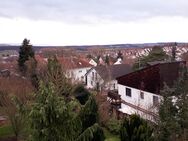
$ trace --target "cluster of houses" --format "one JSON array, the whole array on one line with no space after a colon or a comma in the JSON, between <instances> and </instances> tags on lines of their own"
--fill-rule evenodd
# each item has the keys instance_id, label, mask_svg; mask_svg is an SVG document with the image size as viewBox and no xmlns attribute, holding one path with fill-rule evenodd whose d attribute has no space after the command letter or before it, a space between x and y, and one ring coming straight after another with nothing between
<instances>
[{"instance_id":1,"label":"cluster of houses","mask_svg":"<svg viewBox=\"0 0 188 141\"><path fill-rule=\"evenodd\" d=\"M186 61L164 62L152 62L148 63L147 67L136 71L133 71L131 66L127 64L123 64L119 63L111 65L98 65L94 63L94 60L87 61L85 60L74 58L70 58L68 59L60 60L60 62L68 68L67 75L74 82L82 82L88 89L103 90L107 91L108 95L107 99L111 104L115 112L118 117L134 114L135 113L146 119L151 121L155 121L158 117L158 108L160 103L163 98L161 94L161 90L163 89L165 82L169 87L173 86L174 82L179 78L180 74L182 68L186 66Z\"/></svg>"},{"instance_id":2,"label":"cluster of houses","mask_svg":"<svg viewBox=\"0 0 188 141\"><path fill-rule=\"evenodd\" d=\"M173 86L174 82L179 78L181 69L186 65L186 61L164 62L152 62L148 63L147 67L136 71L133 71L131 66L127 64L123 64L119 63L111 65L98 65L94 63L94 60L87 61L83 59L73 58L75 57L66 58L58 60L67 68L67 77L71 78L74 83L81 83L85 84L86 88L91 89L99 90L104 90L108 92L107 100L111 103L113 109L118 117L134 114L135 113L146 119L151 121L155 121L158 117L158 108L160 103L163 98L161 94L161 90L163 89L165 82L169 87Z\"/></svg>"},{"instance_id":3,"label":"cluster of houses","mask_svg":"<svg viewBox=\"0 0 188 141\"><path fill-rule=\"evenodd\" d=\"M117 81L114 79L126 73L124 72L130 72L131 68L129 65L121 64L122 63L120 58L118 58L115 62L111 62L111 65L106 65L102 58L100 57L98 62L97 62L93 59L88 59L81 57L72 56L70 57L57 57L58 61L61 63L63 68L66 73L66 76L71 79L72 82L75 83L79 83L86 84L86 87L89 89L94 89L98 87L99 89L103 89L102 88L101 86L105 84L106 89L108 89L108 87L105 83L110 80L115 80L115 85L113 81L111 84L117 88ZM43 57L44 56L36 55L35 56L35 57L39 63L37 64L46 64L48 59ZM111 72L110 75L109 74L108 76L109 72ZM106 73L107 71L108 73L108 74Z\"/></svg>"},{"instance_id":4,"label":"cluster of houses","mask_svg":"<svg viewBox=\"0 0 188 141\"><path fill-rule=\"evenodd\" d=\"M59 62L62 64L65 69L67 77L71 79L73 83L80 83L85 84L86 88L90 89L94 89L99 91L104 90L108 92L107 100L111 103L113 109L118 117L134 114L135 113L146 119L151 121L155 121L158 117L158 107L163 97L161 94L161 90L163 89L165 82L169 87L173 86L174 82L178 79L181 74L181 69L186 66L186 61L164 62L152 62L148 63L147 67L141 69L136 71L132 71L132 66L127 64L122 64L122 60L120 58L112 65L106 65L101 63L103 63L102 59L99 59L99 64L92 60L87 60L83 58L71 57L67 57L65 58L58 58ZM0 76L9 76L10 72L7 70L0 70ZM37 60L43 61L44 63L48 61L44 58L42 59L38 56L36 56Z\"/></svg>"}]
</instances>

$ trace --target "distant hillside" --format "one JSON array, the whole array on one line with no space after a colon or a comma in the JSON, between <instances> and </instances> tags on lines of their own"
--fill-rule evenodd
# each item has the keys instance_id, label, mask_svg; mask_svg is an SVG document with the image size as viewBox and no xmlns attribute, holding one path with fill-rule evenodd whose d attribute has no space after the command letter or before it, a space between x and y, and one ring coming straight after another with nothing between
<instances>
[{"instance_id":1,"label":"distant hillside","mask_svg":"<svg viewBox=\"0 0 188 141\"><path fill-rule=\"evenodd\" d=\"M0 51L9 50L19 50L19 46L5 45L0 44Z\"/></svg>"},{"instance_id":2,"label":"distant hillside","mask_svg":"<svg viewBox=\"0 0 188 141\"><path fill-rule=\"evenodd\" d=\"M19 47L21 46L8 45L4 45L0 44L0 51L9 50L14 50L19 51ZM35 51L39 50L43 48L53 48L56 46L33 46L33 47Z\"/></svg>"},{"instance_id":3,"label":"distant hillside","mask_svg":"<svg viewBox=\"0 0 188 141\"><path fill-rule=\"evenodd\" d=\"M56 47L60 48L64 47L65 48L73 48L79 50L85 50L89 48L97 48L95 47L100 48L100 47L103 48L115 48L113 49L117 48L121 49L122 47L122 49L127 48L144 48L156 46L160 46L163 47L168 46L174 44L174 42L167 42L165 43L151 43L135 44L119 44L103 45L83 45L67 46L33 46L34 50L39 50L43 48L56 48ZM17 51L19 50L19 46L10 45L6 44L0 44L0 51L5 50L17 50ZM177 43L179 47L180 46L188 46L188 43Z\"/></svg>"},{"instance_id":4,"label":"distant hillside","mask_svg":"<svg viewBox=\"0 0 188 141\"><path fill-rule=\"evenodd\" d=\"M149 47L160 46L162 47L174 44L176 42L167 42L163 43L150 43L134 44L117 44L101 45L84 45L78 46L80 45L76 46L63 46L65 47L74 48L81 49L88 48L97 47L101 48L99 47L104 48L142 48ZM179 47L180 46L188 46L188 43L177 43Z\"/></svg>"}]
</instances>

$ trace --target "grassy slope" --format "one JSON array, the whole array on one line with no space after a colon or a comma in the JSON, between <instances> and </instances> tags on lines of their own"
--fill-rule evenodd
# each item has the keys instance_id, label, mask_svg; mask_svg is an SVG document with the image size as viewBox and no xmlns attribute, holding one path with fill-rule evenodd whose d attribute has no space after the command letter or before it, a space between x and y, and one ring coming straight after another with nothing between
<instances>
[{"instance_id":1,"label":"grassy slope","mask_svg":"<svg viewBox=\"0 0 188 141\"><path fill-rule=\"evenodd\" d=\"M6 126L1 126L0 129L0 138L10 137L13 136L13 132L11 126L5 125Z\"/></svg>"}]
</instances>

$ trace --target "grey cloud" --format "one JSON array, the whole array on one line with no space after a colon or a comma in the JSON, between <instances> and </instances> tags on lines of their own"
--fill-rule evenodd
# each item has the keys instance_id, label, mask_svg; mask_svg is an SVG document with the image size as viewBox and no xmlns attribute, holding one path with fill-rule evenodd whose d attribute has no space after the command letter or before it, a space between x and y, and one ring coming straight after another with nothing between
<instances>
[{"instance_id":1,"label":"grey cloud","mask_svg":"<svg viewBox=\"0 0 188 141\"><path fill-rule=\"evenodd\" d=\"M187 11L188 4L188 0L5 0L0 1L0 16L12 18L17 17L22 17L37 20L41 19L44 20L56 20L70 22L74 23L75 22L90 22L89 19L104 20L130 21L139 19L143 19L158 16L181 16L188 17L188 9Z\"/></svg>"}]
</instances>

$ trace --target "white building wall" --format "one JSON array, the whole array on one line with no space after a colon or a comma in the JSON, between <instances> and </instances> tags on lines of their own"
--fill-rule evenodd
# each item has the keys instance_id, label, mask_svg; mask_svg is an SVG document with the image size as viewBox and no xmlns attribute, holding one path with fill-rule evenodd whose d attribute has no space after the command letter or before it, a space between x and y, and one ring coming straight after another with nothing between
<instances>
[{"instance_id":1,"label":"white building wall","mask_svg":"<svg viewBox=\"0 0 188 141\"><path fill-rule=\"evenodd\" d=\"M97 66L97 64L92 58L89 62L89 64L94 65L92 66Z\"/></svg>"},{"instance_id":2,"label":"white building wall","mask_svg":"<svg viewBox=\"0 0 188 141\"><path fill-rule=\"evenodd\" d=\"M92 68L91 67L87 67L85 68L81 68L73 69L69 70L69 72L70 78L71 78L73 82L84 82L85 84L85 75L87 72L88 71Z\"/></svg>"},{"instance_id":3,"label":"white building wall","mask_svg":"<svg viewBox=\"0 0 188 141\"><path fill-rule=\"evenodd\" d=\"M87 76L87 85L86 83L87 88L89 88L93 89L97 87L97 84L98 82L100 87L104 82L97 72L95 71L97 70L93 69L87 74L86 78Z\"/></svg>"},{"instance_id":4,"label":"white building wall","mask_svg":"<svg viewBox=\"0 0 188 141\"><path fill-rule=\"evenodd\" d=\"M128 103L133 104L131 105L137 106L147 111L152 112L156 114L158 113L158 107L155 106L153 102L153 98L154 96L158 97L158 102L160 103L163 97L159 95L156 95L156 94L144 91L130 87L119 84L118 85L118 94L121 95L121 99ZM122 103L120 111L122 111L122 112L130 115L135 113L140 115L141 117L149 120L154 121L153 116L152 116L130 106L126 105ZM131 90L131 97L126 95L126 88L132 89ZM144 97L145 98L141 98L141 92L143 93Z\"/></svg>"},{"instance_id":5,"label":"white building wall","mask_svg":"<svg viewBox=\"0 0 188 141\"><path fill-rule=\"evenodd\" d=\"M97 82L99 85L99 89L103 88L107 90L112 90L116 89L116 91L118 87L117 86L117 80L112 80L108 82L105 82L96 71L97 70L93 69L87 74L86 78L87 76L87 85L86 83L87 88L93 89L97 88ZM94 78L93 76L94 73Z\"/></svg>"},{"instance_id":6,"label":"white building wall","mask_svg":"<svg viewBox=\"0 0 188 141\"><path fill-rule=\"evenodd\" d=\"M105 87L107 89L113 90L117 90L118 89L117 84L117 80L113 80L109 82L108 82Z\"/></svg>"},{"instance_id":7,"label":"white building wall","mask_svg":"<svg viewBox=\"0 0 188 141\"><path fill-rule=\"evenodd\" d=\"M75 80L81 81L85 82L85 75L87 72L88 71L92 68L90 67L86 67L88 68L84 68L74 69L74 73L73 71L75 78Z\"/></svg>"},{"instance_id":8,"label":"white building wall","mask_svg":"<svg viewBox=\"0 0 188 141\"><path fill-rule=\"evenodd\" d=\"M156 121L155 117L149 114L139 110L131 107L127 105L123 104L121 104L121 108L118 110L129 115L136 114L141 116L139 117L141 117L148 120L155 122L156 122Z\"/></svg>"},{"instance_id":9,"label":"white building wall","mask_svg":"<svg viewBox=\"0 0 188 141\"><path fill-rule=\"evenodd\" d=\"M97 82L99 85L99 89L103 88L107 90L112 90L116 89L117 91L117 80L112 80L108 82L104 82L104 81L96 71L95 69L91 70L87 75L87 88L89 88L93 89L97 88ZM94 73L94 78L93 76ZM97 74L97 78L96 76Z\"/></svg>"}]
</instances>

